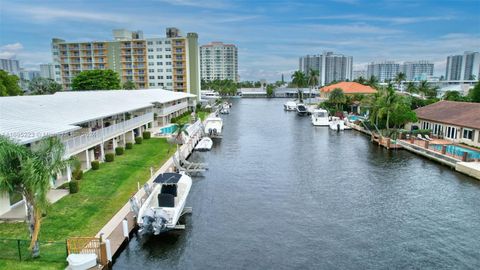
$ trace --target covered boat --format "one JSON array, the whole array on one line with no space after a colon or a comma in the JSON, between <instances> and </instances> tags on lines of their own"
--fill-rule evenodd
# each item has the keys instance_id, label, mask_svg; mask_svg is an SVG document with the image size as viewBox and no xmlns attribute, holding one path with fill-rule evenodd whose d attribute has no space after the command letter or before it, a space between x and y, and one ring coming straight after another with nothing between
<instances>
[{"instance_id":1,"label":"covered boat","mask_svg":"<svg viewBox=\"0 0 480 270\"><path fill-rule=\"evenodd\" d=\"M289 101L284 104L284 110L287 111L295 111L297 106L296 102L292 101Z\"/></svg>"},{"instance_id":2,"label":"covered boat","mask_svg":"<svg viewBox=\"0 0 480 270\"><path fill-rule=\"evenodd\" d=\"M313 110L311 117L312 124L315 126L328 126L329 124L328 111L327 111L323 109L317 109Z\"/></svg>"},{"instance_id":3,"label":"covered boat","mask_svg":"<svg viewBox=\"0 0 480 270\"><path fill-rule=\"evenodd\" d=\"M205 137L201 139L197 145L196 144L195 150L202 151L207 151L211 149L213 145L213 141L208 137Z\"/></svg>"}]
</instances>

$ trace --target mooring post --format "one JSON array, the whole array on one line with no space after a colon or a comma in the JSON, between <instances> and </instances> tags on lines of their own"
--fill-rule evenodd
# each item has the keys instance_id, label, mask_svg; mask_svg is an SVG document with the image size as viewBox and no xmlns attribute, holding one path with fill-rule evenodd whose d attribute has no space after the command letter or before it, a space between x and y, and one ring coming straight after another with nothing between
<instances>
[{"instance_id":1,"label":"mooring post","mask_svg":"<svg viewBox=\"0 0 480 270\"><path fill-rule=\"evenodd\" d=\"M468 159L468 152L463 152L462 161L466 162Z\"/></svg>"},{"instance_id":2,"label":"mooring post","mask_svg":"<svg viewBox=\"0 0 480 270\"><path fill-rule=\"evenodd\" d=\"M123 236L128 240L129 238L128 223L128 222L127 218L124 218L123 222L122 220Z\"/></svg>"},{"instance_id":3,"label":"mooring post","mask_svg":"<svg viewBox=\"0 0 480 270\"><path fill-rule=\"evenodd\" d=\"M106 239L105 242L106 250L106 254L108 261L110 261L111 263L112 259L111 244L109 239Z\"/></svg>"},{"instance_id":4,"label":"mooring post","mask_svg":"<svg viewBox=\"0 0 480 270\"><path fill-rule=\"evenodd\" d=\"M427 150L429 147L429 141L425 141L425 144L424 146Z\"/></svg>"},{"instance_id":5,"label":"mooring post","mask_svg":"<svg viewBox=\"0 0 480 270\"><path fill-rule=\"evenodd\" d=\"M447 149L446 145L442 145L441 153L445 155L446 153L446 147Z\"/></svg>"}]
</instances>

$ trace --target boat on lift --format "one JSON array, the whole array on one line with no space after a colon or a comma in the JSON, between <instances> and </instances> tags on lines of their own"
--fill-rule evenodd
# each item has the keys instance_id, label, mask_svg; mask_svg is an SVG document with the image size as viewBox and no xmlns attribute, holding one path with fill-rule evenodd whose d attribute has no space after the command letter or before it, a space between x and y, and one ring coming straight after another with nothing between
<instances>
[{"instance_id":1,"label":"boat on lift","mask_svg":"<svg viewBox=\"0 0 480 270\"><path fill-rule=\"evenodd\" d=\"M345 128L344 120L341 119L337 117L332 117L332 119L329 123L329 128L332 130L338 131L342 131L346 129Z\"/></svg>"},{"instance_id":2,"label":"boat on lift","mask_svg":"<svg viewBox=\"0 0 480 270\"><path fill-rule=\"evenodd\" d=\"M138 211L138 215L137 222L140 228L139 232L145 235L151 234L156 235L174 229L183 229L184 226L178 224L178 220L184 213L185 204L192 185L192 179L184 173L164 173L157 176L153 182L153 186L149 195Z\"/></svg>"},{"instance_id":3,"label":"boat on lift","mask_svg":"<svg viewBox=\"0 0 480 270\"><path fill-rule=\"evenodd\" d=\"M203 137L198 143L194 149L198 151L207 151L211 150L211 149L213 145L213 141L208 137Z\"/></svg>"}]
</instances>

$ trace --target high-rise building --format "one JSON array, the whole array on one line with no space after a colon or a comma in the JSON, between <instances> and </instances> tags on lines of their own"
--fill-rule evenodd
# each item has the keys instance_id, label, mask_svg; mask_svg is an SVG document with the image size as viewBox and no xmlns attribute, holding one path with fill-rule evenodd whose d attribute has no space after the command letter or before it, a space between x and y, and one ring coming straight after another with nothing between
<instances>
[{"instance_id":1,"label":"high-rise building","mask_svg":"<svg viewBox=\"0 0 480 270\"><path fill-rule=\"evenodd\" d=\"M361 77L365 79L369 79L367 77L367 71L365 70L354 70L353 73L353 80L359 79Z\"/></svg>"},{"instance_id":2,"label":"high-rise building","mask_svg":"<svg viewBox=\"0 0 480 270\"><path fill-rule=\"evenodd\" d=\"M210 44L202 45L200 48L201 62L201 78L207 81L229 79L229 80L238 81L238 51L236 46L232 44L225 44L221 42L211 42Z\"/></svg>"},{"instance_id":3,"label":"high-rise building","mask_svg":"<svg viewBox=\"0 0 480 270\"><path fill-rule=\"evenodd\" d=\"M319 85L322 86L330 83L335 81L339 81L352 80L353 57L349 56L345 56L341 54L335 54L332 52L325 52L320 55L310 55L304 56L299 58L299 69L307 75L310 69L319 71Z\"/></svg>"},{"instance_id":4,"label":"high-rise building","mask_svg":"<svg viewBox=\"0 0 480 270\"><path fill-rule=\"evenodd\" d=\"M401 65L400 70L403 74L404 73L407 81L416 81L427 80L428 77L433 76L434 66L434 64L428 61L420 60L422 61L409 62L405 62Z\"/></svg>"},{"instance_id":5,"label":"high-rise building","mask_svg":"<svg viewBox=\"0 0 480 270\"><path fill-rule=\"evenodd\" d=\"M385 82L390 80L394 80L396 76L400 71L400 66L399 64L392 61L386 61L378 63L373 62L367 65L367 77L370 78L371 76L375 76L380 82Z\"/></svg>"},{"instance_id":6,"label":"high-rise building","mask_svg":"<svg viewBox=\"0 0 480 270\"><path fill-rule=\"evenodd\" d=\"M87 70L101 70L110 69L116 71L119 75L122 82L133 81L138 88L163 88L167 90L192 93L198 95L200 87L198 36L196 33L189 33L184 37L177 28L167 28L165 38L144 38L141 31L130 31L123 29L113 30L114 40L104 41L69 42L59 39L52 39L52 51L56 80L60 82L65 89L71 89L72 79L82 71Z\"/></svg>"},{"instance_id":7,"label":"high-rise building","mask_svg":"<svg viewBox=\"0 0 480 270\"><path fill-rule=\"evenodd\" d=\"M20 79L24 81L30 81L34 79L35 78L40 77L40 72L36 70L27 70L21 69L19 75Z\"/></svg>"},{"instance_id":8,"label":"high-rise building","mask_svg":"<svg viewBox=\"0 0 480 270\"><path fill-rule=\"evenodd\" d=\"M20 65L18 60L12 59L0 59L0 70L2 70L6 71L11 74L15 75L19 75L20 71Z\"/></svg>"},{"instance_id":9,"label":"high-rise building","mask_svg":"<svg viewBox=\"0 0 480 270\"><path fill-rule=\"evenodd\" d=\"M55 80L55 72L54 65L52 64L40 64L40 77L50 79Z\"/></svg>"},{"instance_id":10,"label":"high-rise building","mask_svg":"<svg viewBox=\"0 0 480 270\"><path fill-rule=\"evenodd\" d=\"M453 55L447 57L447 62L445 80L478 80L480 76L480 56L479 52L473 52L467 51L462 55Z\"/></svg>"}]
</instances>

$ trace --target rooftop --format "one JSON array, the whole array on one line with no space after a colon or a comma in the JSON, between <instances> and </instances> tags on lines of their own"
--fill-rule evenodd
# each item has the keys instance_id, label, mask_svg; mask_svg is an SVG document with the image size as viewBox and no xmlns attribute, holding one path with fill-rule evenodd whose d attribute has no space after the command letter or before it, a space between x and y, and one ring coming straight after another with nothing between
<instances>
[{"instance_id":1,"label":"rooftop","mask_svg":"<svg viewBox=\"0 0 480 270\"><path fill-rule=\"evenodd\" d=\"M150 107L155 103L166 103L180 99L195 96L190 94L159 89L144 89L140 90L112 90L90 91L72 91L58 92L52 95L0 97L0 134L5 135L21 143L28 143L49 135L68 132L79 128L77 125L85 122L139 109Z\"/></svg>"},{"instance_id":2,"label":"rooftop","mask_svg":"<svg viewBox=\"0 0 480 270\"><path fill-rule=\"evenodd\" d=\"M419 119L428 120L448 124L476 129L480 129L480 103L461 102L449 101L439 101L439 102L419 108L415 110Z\"/></svg>"},{"instance_id":3,"label":"rooftop","mask_svg":"<svg viewBox=\"0 0 480 270\"><path fill-rule=\"evenodd\" d=\"M363 85L359 83L355 82L340 82L338 83L326 86L320 89L321 92L328 93L332 91L333 89L338 88L342 89L345 94L373 94L377 93L377 90L369 86Z\"/></svg>"}]
</instances>

